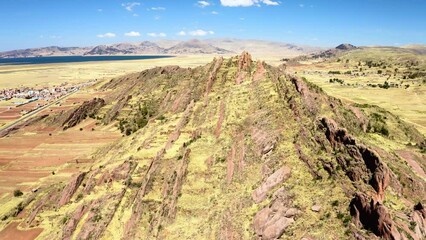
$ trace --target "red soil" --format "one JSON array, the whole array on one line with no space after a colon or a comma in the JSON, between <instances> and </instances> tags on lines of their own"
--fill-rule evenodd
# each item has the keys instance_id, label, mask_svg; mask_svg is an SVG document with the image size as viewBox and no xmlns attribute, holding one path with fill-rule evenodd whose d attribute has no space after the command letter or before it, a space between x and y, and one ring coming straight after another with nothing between
<instances>
[{"instance_id":1,"label":"red soil","mask_svg":"<svg viewBox=\"0 0 426 240\"><path fill-rule=\"evenodd\" d=\"M73 171L67 170L63 172L74 172L78 166L77 161L80 164L89 161L85 155L89 154L97 148L103 145L111 142L120 137L119 133L114 131L112 127L96 126L94 119L87 119L74 128L66 131L53 126L46 126L42 124L36 124L25 127L6 137L0 138L0 180L0 196L6 193L10 193L21 184L26 183L27 189L20 187L22 191L29 190L32 183L36 182L41 178L51 175L52 171L56 171L58 167L66 163L73 163L77 166L72 166ZM85 94L76 94L64 100L61 106L57 105L52 106L42 111L37 115L46 114L50 114L56 112L65 111L75 107L77 103L93 98L93 95ZM27 110L36 106L39 101L0 112L0 120L8 118L13 120L12 114L16 114L15 119L19 118L21 110ZM82 127L83 131L78 130Z\"/></svg>"},{"instance_id":2,"label":"red soil","mask_svg":"<svg viewBox=\"0 0 426 240\"><path fill-rule=\"evenodd\" d=\"M6 228L1 231L0 232L0 239L5 240L32 240L37 238L43 230L42 228L35 228L27 230L21 230L17 229L19 222L11 222Z\"/></svg>"}]
</instances>

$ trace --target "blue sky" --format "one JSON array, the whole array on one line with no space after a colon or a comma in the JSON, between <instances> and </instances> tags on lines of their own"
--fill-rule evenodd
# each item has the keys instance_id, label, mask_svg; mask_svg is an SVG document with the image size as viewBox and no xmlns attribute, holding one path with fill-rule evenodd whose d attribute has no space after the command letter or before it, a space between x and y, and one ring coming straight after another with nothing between
<instances>
[{"instance_id":1,"label":"blue sky","mask_svg":"<svg viewBox=\"0 0 426 240\"><path fill-rule=\"evenodd\" d=\"M113 43L165 39L217 38L236 38L269 40L300 44L329 47L345 42L361 45L402 45L416 43L426 44L426 0L270 0L129 0L0 0L0 51L25 48L55 45L62 46L88 46Z\"/></svg>"}]
</instances>

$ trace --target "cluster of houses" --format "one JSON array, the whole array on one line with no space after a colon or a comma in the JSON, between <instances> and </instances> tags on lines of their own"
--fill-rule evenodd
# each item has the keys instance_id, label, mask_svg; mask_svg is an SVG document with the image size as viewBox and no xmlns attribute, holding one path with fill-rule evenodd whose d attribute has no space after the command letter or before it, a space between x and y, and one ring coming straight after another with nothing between
<instances>
[{"instance_id":1,"label":"cluster of houses","mask_svg":"<svg viewBox=\"0 0 426 240\"><path fill-rule=\"evenodd\" d=\"M18 101L14 101L15 104L18 105L24 104L38 100L44 100L48 101L50 100L59 98L65 95L78 90L83 87L93 84L96 80L91 80L91 81L84 83L76 85L68 85L68 83L64 83L59 86L52 87L50 88L46 87L37 89L33 88L26 87L10 89L4 89L0 90L0 101L7 101L13 99ZM16 100L21 99L23 100Z\"/></svg>"}]
</instances>

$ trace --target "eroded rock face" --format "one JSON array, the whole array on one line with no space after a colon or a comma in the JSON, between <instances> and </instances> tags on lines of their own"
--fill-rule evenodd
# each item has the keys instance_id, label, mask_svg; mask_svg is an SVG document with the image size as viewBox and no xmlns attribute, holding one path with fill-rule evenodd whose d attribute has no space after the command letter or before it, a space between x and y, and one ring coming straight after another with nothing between
<instances>
[{"instance_id":1,"label":"eroded rock face","mask_svg":"<svg viewBox=\"0 0 426 240\"><path fill-rule=\"evenodd\" d=\"M357 193L350 203L350 208L351 214L354 218L356 223L363 226L367 229L373 231L376 235L381 237L384 239L401 239L401 235L397 230L395 224L392 219L386 207L380 203L375 201L363 193Z\"/></svg>"},{"instance_id":2,"label":"eroded rock face","mask_svg":"<svg viewBox=\"0 0 426 240\"><path fill-rule=\"evenodd\" d=\"M250 75L250 73L253 61L251 55L247 52L245 51L239 56L238 61L238 67L236 80L236 84L239 84L243 82L246 77L246 76Z\"/></svg>"},{"instance_id":3,"label":"eroded rock face","mask_svg":"<svg viewBox=\"0 0 426 240\"><path fill-rule=\"evenodd\" d=\"M71 198L77 190L80 185L82 182L86 174L86 172L82 172L74 177L70 182L63 190L61 196L61 197L58 203L58 207L60 207L68 203Z\"/></svg>"},{"instance_id":4,"label":"eroded rock face","mask_svg":"<svg viewBox=\"0 0 426 240\"><path fill-rule=\"evenodd\" d=\"M252 196L254 201L257 203L259 203L266 199L267 195L268 192L273 188L284 181L289 177L291 172L290 168L289 168L285 166L281 168L280 168L266 179L265 182L254 191Z\"/></svg>"},{"instance_id":5,"label":"eroded rock face","mask_svg":"<svg viewBox=\"0 0 426 240\"><path fill-rule=\"evenodd\" d=\"M276 199L272 202L271 206L266 207L261 210L256 214L254 218L253 225L255 232L258 238L263 240L276 239L280 238L284 233L287 227L295 222L294 218L299 212L297 209L289 207L290 203L290 199L286 194L284 189L279 189L275 195Z\"/></svg>"},{"instance_id":6,"label":"eroded rock face","mask_svg":"<svg viewBox=\"0 0 426 240\"><path fill-rule=\"evenodd\" d=\"M384 201L384 193L391 180L391 173L389 169L381 159L377 153L363 145L357 143L354 137L348 134L346 129L338 128L336 122L330 119L322 118L321 121L322 126L325 127L325 134L331 145L335 148L344 147L350 157L356 161L354 162L350 159L345 159L342 157L338 157L337 161L341 166L351 180L356 181L363 179L368 178L368 183L377 191L376 200L379 201ZM364 165L360 165L361 162Z\"/></svg>"},{"instance_id":7,"label":"eroded rock face","mask_svg":"<svg viewBox=\"0 0 426 240\"><path fill-rule=\"evenodd\" d=\"M426 237L426 210L423 205L422 203L417 203L419 204L415 205L413 213L411 214L411 218L412 226L414 226L413 232L416 235L411 237L417 237L417 239L425 239Z\"/></svg>"},{"instance_id":8,"label":"eroded rock face","mask_svg":"<svg viewBox=\"0 0 426 240\"><path fill-rule=\"evenodd\" d=\"M62 236L64 240L68 240L72 238L71 237L77 226L83 216L89 209L89 205L82 204L75 210L70 218L66 223L66 224L63 228L63 236Z\"/></svg>"},{"instance_id":9,"label":"eroded rock face","mask_svg":"<svg viewBox=\"0 0 426 240\"><path fill-rule=\"evenodd\" d=\"M248 52L244 51L239 57L238 64L238 71L250 71L252 63L252 58L250 54Z\"/></svg>"},{"instance_id":10,"label":"eroded rock face","mask_svg":"<svg viewBox=\"0 0 426 240\"><path fill-rule=\"evenodd\" d=\"M321 121L322 125L326 128L326 133L325 133L327 138L333 146L335 146L340 143L346 145L355 145L356 143L355 139L347 133L347 130L345 129L338 128L337 124L334 120L326 118L322 118Z\"/></svg>"},{"instance_id":11,"label":"eroded rock face","mask_svg":"<svg viewBox=\"0 0 426 240\"><path fill-rule=\"evenodd\" d=\"M63 123L64 130L75 126L85 119L88 116L96 114L100 108L102 108L106 104L104 99L98 98L94 98L93 100L87 101L86 101L79 107L73 112L71 114Z\"/></svg>"}]
</instances>

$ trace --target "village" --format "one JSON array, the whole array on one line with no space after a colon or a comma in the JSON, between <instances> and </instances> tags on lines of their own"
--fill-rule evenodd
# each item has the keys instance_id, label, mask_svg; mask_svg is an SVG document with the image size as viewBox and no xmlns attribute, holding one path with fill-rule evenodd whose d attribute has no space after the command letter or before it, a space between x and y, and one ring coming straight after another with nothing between
<instances>
[{"instance_id":1,"label":"village","mask_svg":"<svg viewBox=\"0 0 426 240\"><path fill-rule=\"evenodd\" d=\"M41 100L48 101L57 99L62 97L68 94L76 91L87 86L93 85L97 80L96 78L95 80L91 80L87 82L74 85L69 84L66 82L58 86L48 87L34 88L28 87L24 87L9 89L4 89L0 90L0 101L11 101L11 103L18 106L33 102L37 100Z\"/></svg>"},{"instance_id":2,"label":"village","mask_svg":"<svg viewBox=\"0 0 426 240\"><path fill-rule=\"evenodd\" d=\"M60 100L65 97L97 82L97 78L83 83L75 84L64 83L58 86L48 87L21 87L10 89L0 89L0 127L3 127L12 122L24 116L30 116L29 113L35 113L53 104L61 106Z\"/></svg>"}]
</instances>

